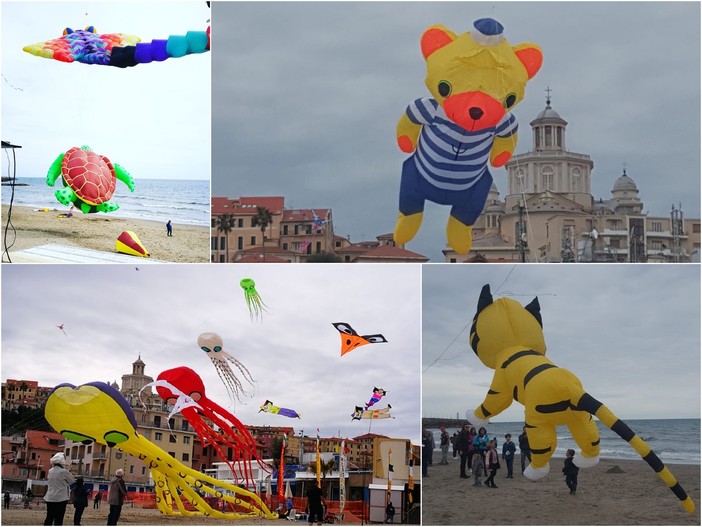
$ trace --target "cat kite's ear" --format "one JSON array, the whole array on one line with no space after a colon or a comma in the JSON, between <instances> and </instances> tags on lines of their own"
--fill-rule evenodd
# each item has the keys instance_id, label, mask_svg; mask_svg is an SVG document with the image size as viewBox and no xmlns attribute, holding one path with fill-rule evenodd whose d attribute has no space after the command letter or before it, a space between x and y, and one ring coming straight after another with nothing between
<instances>
[{"instance_id":1,"label":"cat kite's ear","mask_svg":"<svg viewBox=\"0 0 702 527\"><path fill-rule=\"evenodd\" d=\"M493 302L493 298L490 291L490 284L485 284L482 289L480 295L478 303L476 317L479 313Z\"/></svg>"},{"instance_id":2,"label":"cat kite's ear","mask_svg":"<svg viewBox=\"0 0 702 527\"><path fill-rule=\"evenodd\" d=\"M532 314L542 328L543 328L542 318L540 311L540 305L537 297L535 297L525 308L528 312Z\"/></svg>"}]
</instances>

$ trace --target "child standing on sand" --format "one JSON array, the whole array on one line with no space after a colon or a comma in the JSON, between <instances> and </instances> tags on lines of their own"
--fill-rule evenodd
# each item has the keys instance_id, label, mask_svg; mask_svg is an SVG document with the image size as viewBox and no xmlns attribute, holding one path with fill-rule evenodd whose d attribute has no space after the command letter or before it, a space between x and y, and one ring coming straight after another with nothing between
<instances>
[{"instance_id":1,"label":"child standing on sand","mask_svg":"<svg viewBox=\"0 0 702 527\"><path fill-rule=\"evenodd\" d=\"M483 467L483 463L482 456L478 451L474 451L473 456L471 461L472 465L472 470L474 477L474 486L482 486L482 483L480 479Z\"/></svg>"},{"instance_id":2,"label":"child standing on sand","mask_svg":"<svg viewBox=\"0 0 702 527\"><path fill-rule=\"evenodd\" d=\"M566 453L566 458L564 462L564 467L562 471L565 475L566 484L570 490L570 494L573 495L576 493L577 483L577 479L579 468L574 464L573 459L575 452L573 449L568 449Z\"/></svg>"}]
</instances>

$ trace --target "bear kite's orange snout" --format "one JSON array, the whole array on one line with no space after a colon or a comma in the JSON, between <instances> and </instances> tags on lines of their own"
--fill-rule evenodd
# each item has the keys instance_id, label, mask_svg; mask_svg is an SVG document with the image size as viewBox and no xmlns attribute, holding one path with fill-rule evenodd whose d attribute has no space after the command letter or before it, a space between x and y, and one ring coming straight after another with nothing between
<instances>
[{"instance_id":1,"label":"bear kite's orange snout","mask_svg":"<svg viewBox=\"0 0 702 527\"><path fill-rule=\"evenodd\" d=\"M466 130L473 132L496 126L505 115L505 109L501 103L492 97L479 91L461 93L449 96L444 102L443 107L448 118Z\"/></svg>"}]
</instances>

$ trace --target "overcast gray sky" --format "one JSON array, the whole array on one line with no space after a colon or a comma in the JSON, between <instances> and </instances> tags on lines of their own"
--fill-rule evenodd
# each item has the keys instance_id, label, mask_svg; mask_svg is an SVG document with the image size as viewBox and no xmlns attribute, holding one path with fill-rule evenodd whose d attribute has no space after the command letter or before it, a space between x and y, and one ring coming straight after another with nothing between
<instances>
[{"instance_id":1,"label":"overcast gray sky","mask_svg":"<svg viewBox=\"0 0 702 527\"><path fill-rule=\"evenodd\" d=\"M171 35L184 35L188 30L205 31L211 14L205 2L20 2L2 1L2 139L23 147L17 151L17 176L22 177L44 177L56 157L73 146L86 145L127 169L135 179L210 179L210 115L211 69L210 52L123 69L115 67L62 62L37 57L21 50L24 46L61 37L64 28L82 29L92 24L98 33L123 33L135 35L148 42L154 39L166 39ZM6 161L3 155L3 172L5 176Z\"/></svg>"},{"instance_id":2,"label":"overcast gray sky","mask_svg":"<svg viewBox=\"0 0 702 527\"><path fill-rule=\"evenodd\" d=\"M122 265L62 266L2 266L2 379L31 379L49 387L66 381L76 385L92 381L121 382L121 375L132 372L132 364L140 355L146 366L146 374L156 378L161 371L184 365L197 371L205 383L208 397L231 410L245 424L291 426L313 436L318 427L321 435L354 437L369 431L369 421L351 421L353 408L368 401L375 386L388 391L378 407L392 406L393 419L372 422L371 432L418 441L420 425L420 266L243 265L189 265L132 266ZM223 337L224 349L245 364L257 383L252 399L232 405L210 359L196 345L199 334L212 331ZM361 334L382 333L389 342L362 346L341 357L341 338L331 322L348 322ZM253 278L269 311L258 324L250 320L239 281L245 277ZM266 399L299 412L303 417L299 420L257 411ZM55 326L64 323L65 335Z\"/></svg>"},{"instance_id":3,"label":"overcast gray sky","mask_svg":"<svg viewBox=\"0 0 702 527\"><path fill-rule=\"evenodd\" d=\"M552 87L552 105L568 123L566 144L569 151L591 155L594 162L592 190L596 198L610 199L612 186L624 167L639 187L645 210L652 215L669 215L672 204L681 203L687 217L700 218L700 2L497 2L218 2L213 4L213 195L235 197L242 195L285 195L288 208L333 208L335 233L358 241L393 231L396 217L401 164L406 157L395 144L395 125L411 100L430 95L424 83L425 66L418 43L424 28L439 22L460 33L471 29L473 20L488 16L503 22L506 37L513 45L530 40L543 47L544 67L528 85L525 98L513 111L521 124L517 153L527 152L531 144L530 122L545 106L545 88ZM448 208L428 203L423 229L407 247L441 262ZM507 190L505 170L494 169L493 176L503 199Z\"/></svg>"},{"instance_id":4,"label":"overcast gray sky","mask_svg":"<svg viewBox=\"0 0 702 527\"><path fill-rule=\"evenodd\" d=\"M484 284L489 283L494 297L510 296L524 305L539 296L548 357L556 364L577 374L588 393L608 406L618 417L626 419L700 418L700 265L574 265L515 265L443 266L423 266L423 415L453 417L482 403L494 373L481 363L468 344L470 324L475 313L479 294ZM493 421L523 422L523 406L514 402L511 407Z\"/></svg>"}]
</instances>

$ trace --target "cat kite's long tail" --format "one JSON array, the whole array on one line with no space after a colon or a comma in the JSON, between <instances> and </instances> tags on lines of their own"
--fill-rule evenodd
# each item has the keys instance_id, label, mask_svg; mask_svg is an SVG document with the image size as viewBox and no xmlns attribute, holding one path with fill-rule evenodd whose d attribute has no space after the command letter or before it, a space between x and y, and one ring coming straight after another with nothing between
<instances>
[{"instance_id":1,"label":"cat kite's long tail","mask_svg":"<svg viewBox=\"0 0 702 527\"><path fill-rule=\"evenodd\" d=\"M600 421L630 444L668 486L675 495L679 498L684 509L691 514L695 511L695 504L667 467L643 440L637 435L622 421L615 416L604 404L585 393L577 403L577 408L596 416Z\"/></svg>"}]
</instances>

